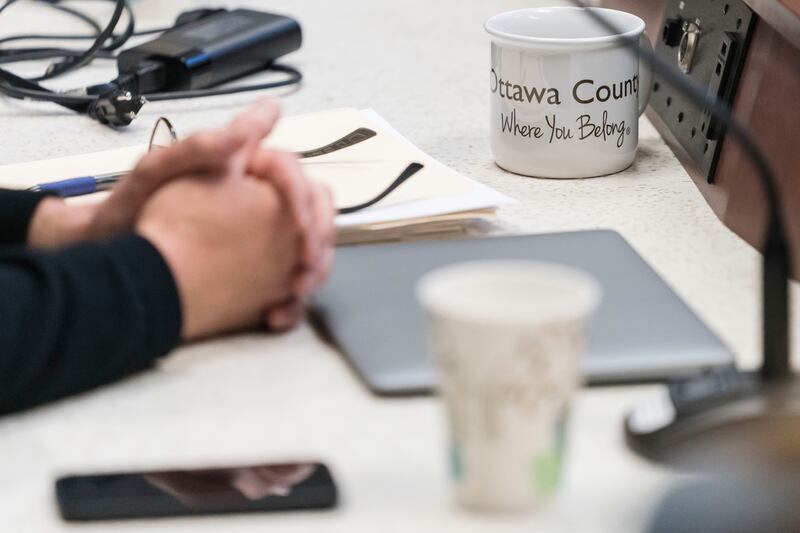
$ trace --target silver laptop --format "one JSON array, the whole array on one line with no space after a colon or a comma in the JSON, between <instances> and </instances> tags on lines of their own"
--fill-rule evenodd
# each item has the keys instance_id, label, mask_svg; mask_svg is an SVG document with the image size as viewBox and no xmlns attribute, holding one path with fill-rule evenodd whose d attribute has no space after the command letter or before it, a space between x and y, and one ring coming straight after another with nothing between
<instances>
[{"instance_id":1,"label":"silver laptop","mask_svg":"<svg viewBox=\"0 0 800 533\"><path fill-rule=\"evenodd\" d=\"M456 262L485 259L529 259L573 265L590 273L603 285L604 297L590 325L584 367L589 383L650 381L733 364L732 354L618 233L610 231L587 231L569 233L459 240L353 246L338 249L332 279L312 303L312 317L322 335L340 349L369 388L377 394L416 394L428 392L436 385L435 363L428 350L424 316L414 297L414 286L423 274L440 266Z\"/></svg>"}]
</instances>

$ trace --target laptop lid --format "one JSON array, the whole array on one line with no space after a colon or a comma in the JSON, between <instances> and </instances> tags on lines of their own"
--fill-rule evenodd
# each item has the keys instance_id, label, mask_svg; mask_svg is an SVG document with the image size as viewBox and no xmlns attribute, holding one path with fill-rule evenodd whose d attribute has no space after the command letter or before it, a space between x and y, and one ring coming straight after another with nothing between
<instances>
[{"instance_id":1,"label":"laptop lid","mask_svg":"<svg viewBox=\"0 0 800 533\"><path fill-rule=\"evenodd\" d=\"M436 385L436 367L427 345L425 317L415 299L414 288L417 281L428 271L450 263L487 259L521 259L560 263L580 268L594 276L604 288L603 299L589 325L584 371L589 383L629 382L657 380L733 363L732 354L617 232L603 230L566 233L442 241L377 244L339 248L329 284L315 297L311 307L314 321L327 338L341 350L370 389L379 394L415 394L429 392Z\"/></svg>"}]
</instances>

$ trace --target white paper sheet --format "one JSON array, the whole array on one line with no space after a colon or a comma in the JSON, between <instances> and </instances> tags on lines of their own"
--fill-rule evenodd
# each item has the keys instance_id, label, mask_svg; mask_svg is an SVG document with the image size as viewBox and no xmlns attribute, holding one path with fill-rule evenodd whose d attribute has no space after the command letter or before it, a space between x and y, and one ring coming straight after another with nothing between
<instances>
[{"instance_id":1,"label":"white paper sheet","mask_svg":"<svg viewBox=\"0 0 800 533\"><path fill-rule=\"evenodd\" d=\"M392 205L377 205L367 210L347 215L340 215L336 221L337 227L348 227L411 219L478 210L492 209L515 201L489 187L468 178L461 177L472 185L469 190L455 194L418 200L411 202ZM432 158L420 150L391 126L386 120L372 109L361 111L369 117L385 131L393 135L430 162L445 168L450 172L456 173Z\"/></svg>"},{"instance_id":2,"label":"white paper sheet","mask_svg":"<svg viewBox=\"0 0 800 533\"><path fill-rule=\"evenodd\" d=\"M306 150L326 144L361 126L372 127L379 135L358 145L327 155L302 161L308 176L330 185L338 207L361 203L374 197L393 181L408 164L415 161L425 164L425 168L380 203L364 211L337 217L337 227L346 228L495 208L512 200L494 190L461 175L430 157L401 135L373 110L340 109L331 111L283 118L266 145L294 150ZM128 171L147 149L144 144L99 152L4 166L0 166L0 187L23 189L39 183L86 175ZM98 201L108 192L70 199L74 202Z\"/></svg>"}]
</instances>

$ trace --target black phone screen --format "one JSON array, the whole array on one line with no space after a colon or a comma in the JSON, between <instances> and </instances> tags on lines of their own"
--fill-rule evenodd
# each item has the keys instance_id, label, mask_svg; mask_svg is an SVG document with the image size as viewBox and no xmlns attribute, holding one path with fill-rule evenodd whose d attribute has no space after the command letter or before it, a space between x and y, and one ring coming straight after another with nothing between
<instances>
[{"instance_id":1,"label":"black phone screen","mask_svg":"<svg viewBox=\"0 0 800 533\"><path fill-rule=\"evenodd\" d=\"M56 493L62 516L67 520L92 520L157 517L191 515L328 508L336 505L337 491L329 470L320 463L287 463L226 468L110 474L64 477L56 481Z\"/></svg>"}]
</instances>

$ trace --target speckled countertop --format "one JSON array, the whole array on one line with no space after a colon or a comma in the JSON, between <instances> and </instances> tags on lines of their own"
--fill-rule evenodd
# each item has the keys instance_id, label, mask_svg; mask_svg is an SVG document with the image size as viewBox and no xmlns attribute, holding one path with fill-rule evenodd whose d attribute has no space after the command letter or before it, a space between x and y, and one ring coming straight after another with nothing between
<instances>
[{"instance_id":1,"label":"speckled countertop","mask_svg":"<svg viewBox=\"0 0 800 533\"><path fill-rule=\"evenodd\" d=\"M331 462L343 490L343 506L329 513L157 522L154 531L376 531L498 531L639 531L657 497L674 480L667 472L642 462L623 447L621 431L622 414L638 399L654 390L653 386L588 389L576 399L565 485L555 500L531 516L504 519L472 516L453 507L447 490L441 406L431 398L384 400L369 396L337 354L316 340L307 326L280 337L252 334L182 348L155 370L113 386L33 412L0 419L0 531L57 531L65 527L57 518L52 496L52 478L61 472L246 462L309 456ZM720 223L648 121L641 123L641 149L634 167L613 177L562 181L530 179L505 173L493 164L488 144L487 41L481 28L484 18L499 11L531 5L531 1L400 0L395 2L346 0L249 1L235 3L294 14L305 29L304 49L290 58L306 75L303 87L282 97L287 115L344 106L375 109L410 140L442 162L520 201L499 211L497 232L543 232L606 227L619 231L735 352L742 366L752 366L758 362L758 254ZM253 97L237 96L190 102L149 104L133 127L117 133L49 105L0 100L0 163L11 163L143 143L156 116L169 115L181 133L223 123ZM43 19L60 31L79 29L69 20L23 3L0 16L0 34L38 29ZM203 1L134 1L141 28L161 25L187 6L203 6ZM110 68L99 65L62 81L65 87L109 78ZM139 524L100 526L97 531L129 531ZM89 6L102 14L103 6Z\"/></svg>"}]
</instances>

